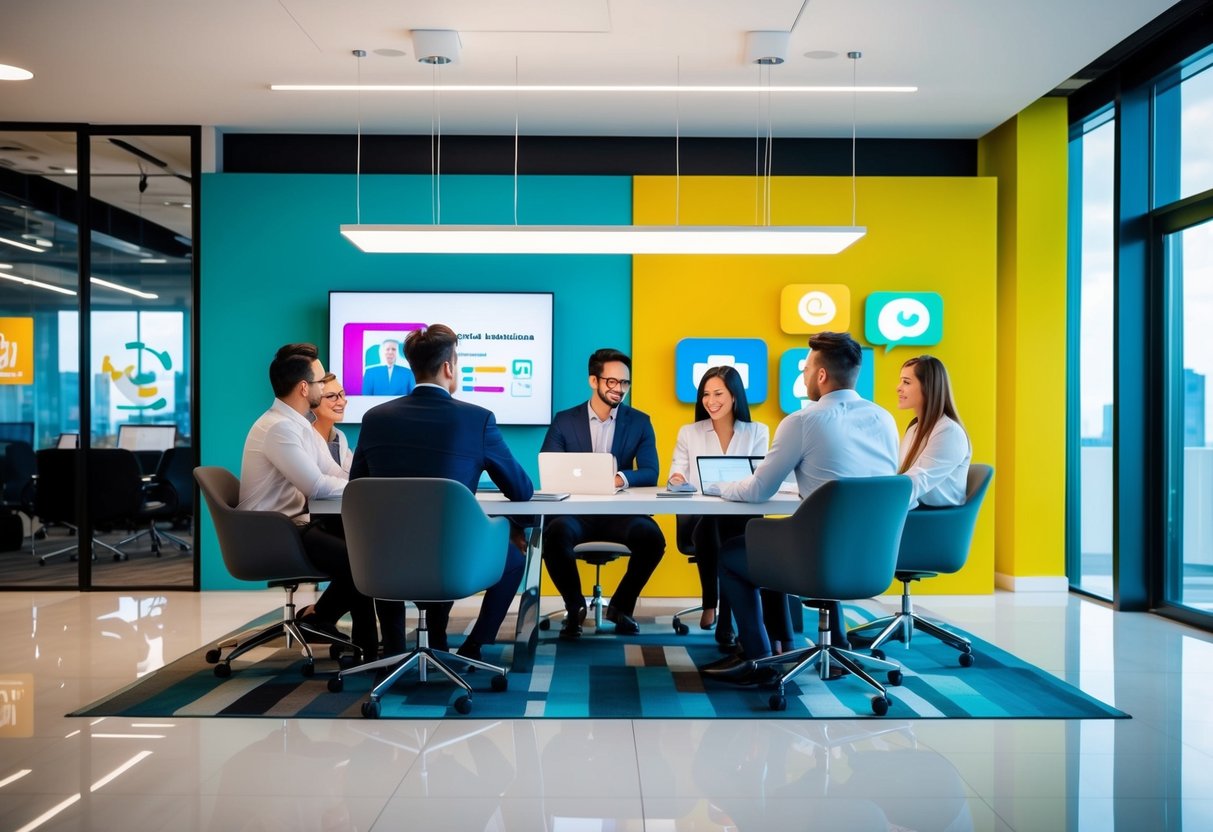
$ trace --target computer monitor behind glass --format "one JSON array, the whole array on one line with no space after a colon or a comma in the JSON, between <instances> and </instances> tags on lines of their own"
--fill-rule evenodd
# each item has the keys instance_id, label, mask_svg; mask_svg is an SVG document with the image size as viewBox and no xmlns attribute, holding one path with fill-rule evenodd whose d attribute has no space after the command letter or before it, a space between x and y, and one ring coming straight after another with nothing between
<instances>
[{"instance_id":1,"label":"computer monitor behind glass","mask_svg":"<svg viewBox=\"0 0 1213 832\"><path fill-rule=\"evenodd\" d=\"M172 424L163 424L141 425L124 424L119 426L118 433L118 448L134 451L163 451L173 447L176 440L176 426Z\"/></svg>"},{"instance_id":2,"label":"computer monitor behind glass","mask_svg":"<svg viewBox=\"0 0 1213 832\"><path fill-rule=\"evenodd\" d=\"M34 439L35 427L33 422L0 422L0 441L18 441L27 443L33 447Z\"/></svg>"}]
</instances>

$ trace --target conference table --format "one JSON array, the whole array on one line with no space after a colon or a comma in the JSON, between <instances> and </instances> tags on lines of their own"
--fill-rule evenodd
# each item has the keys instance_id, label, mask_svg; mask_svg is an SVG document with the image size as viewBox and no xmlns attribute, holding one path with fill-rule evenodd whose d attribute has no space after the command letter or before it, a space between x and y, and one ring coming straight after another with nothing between
<instances>
[{"instance_id":1,"label":"conference table","mask_svg":"<svg viewBox=\"0 0 1213 832\"><path fill-rule=\"evenodd\" d=\"M562 500L509 501L498 491L481 491L475 496L487 515L510 517L538 517L539 521L529 538L515 633L511 671L528 672L532 669L538 638L542 526L547 517L570 515L785 515L793 513L802 501L797 494L780 491L770 500L758 503L729 502L721 498L697 493L686 496L657 496L665 487L636 487L610 495L572 495ZM309 501L311 514L341 514L341 499Z\"/></svg>"}]
</instances>

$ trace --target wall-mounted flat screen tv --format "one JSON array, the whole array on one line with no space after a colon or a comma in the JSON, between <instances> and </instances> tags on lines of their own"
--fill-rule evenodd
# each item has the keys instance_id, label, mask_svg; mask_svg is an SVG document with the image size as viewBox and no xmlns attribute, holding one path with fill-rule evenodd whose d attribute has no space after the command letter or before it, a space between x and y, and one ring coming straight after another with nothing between
<instances>
[{"instance_id":1,"label":"wall-mounted flat screen tv","mask_svg":"<svg viewBox=\"0 0 1213 832\"><path fill-rule=\"evenodd\" d=\"M458 335L459 376L455 397L493 410L499 425L547 425L551 422L553 370L553 293L429 292L359 292L331 291L328 370L337 374L347 394L346 423L359 423L369 408L410 392L417 381L404 356L403 342L410 332L438 322L451 327Z\"/></svg>"}]
</instances>

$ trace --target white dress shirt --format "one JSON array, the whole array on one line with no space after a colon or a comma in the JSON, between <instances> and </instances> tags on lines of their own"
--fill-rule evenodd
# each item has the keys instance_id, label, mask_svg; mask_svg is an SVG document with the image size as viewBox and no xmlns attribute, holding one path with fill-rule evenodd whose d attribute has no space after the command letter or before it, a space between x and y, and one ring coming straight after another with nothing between
<instances>
[{"instance_id":1,"label":"white dress shirt","mask_svg":"<svg viewBox=\"0 0 1213 832\"><path fill-rule=\"evenodd\" d=\"M331 499L340 496L348 482L348 475L333 459L324 440L306 418L281 400L275 399L270 409L255 421L247 437L242 455L239 510L279 511L301 522L307 522L306 503L307 499Z\"/></svg>"},{"instance_id":2,"label":"white dress shirt","mask_svg":"<svg viewBox=\"0 0 1213 832\"><path fill-rule=\"evenodd\" d=\"M794 471L800 496L806 498L826 482L841 478L895 475L897 469L898 451L897 429L892 416L881 407L860 397L854 390L846 389L826 394L816 403L784 418L777 427L771 447L764 460L750 477L740 481L720 484L721 496L731 501L760 503L773 497L788 474Z\"/></svg>"},{"instance_id":3,"label":"white dress shirt","mask_svg":"<svg viewBox=\"0 0 1213 832\"><path fill-rule=\"evenodd\" d=\"M734 421L734 432L727 449L722 449L711 419L705 419L680 427L669 472L670 477L677 472L697 488L701 488L697 460L701 456L765 456L769 443L769 428L761 422Z\"/></svg>"},{"instance_id":4,"label":"white dress shirt","mask_svg":"<svg viewBox=\"0 0 1213 832\"><path fill-rule=\"evenodd\" d=\"M964 504L966 497L968 471L971 459L971 444L962 426L946 416L941 416L915 462L905 473L913 483L910 505L947 506ZM909 427L901 442L899 460L903 462L917 434L918 424Z\"/></svg>"}]
</instances>

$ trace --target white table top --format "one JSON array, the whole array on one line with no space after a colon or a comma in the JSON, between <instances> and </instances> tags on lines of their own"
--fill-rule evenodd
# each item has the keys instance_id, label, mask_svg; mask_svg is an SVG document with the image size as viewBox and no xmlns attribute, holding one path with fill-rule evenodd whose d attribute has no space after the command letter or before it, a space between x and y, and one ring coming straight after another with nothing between
<instances>
[{"instance_id":1,"label":"white table top","mask_svg":"<svg viewBox=\"0 0 1213 832\"><path fill-rule=\"evenodd\" d=\"M563 501L540 501L510 502L500 492L482 492L475 495L487 514L497 516L528 515L556 516L561 515L637 515L668 514L711 515L785 515L793 513L801 502L798 495L780 492L768 501L761 503L730 502L718 497L706 496L697 493L687 497L657 497L658 491L664 491L664 487L639 487L625 490L613 495L573 495ZM308 501L311 514L339 514L341 510L341 499Z\"/></svg>"}]
</instances>

